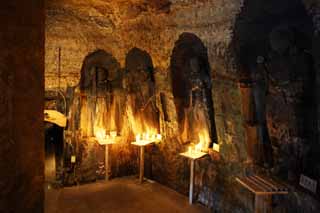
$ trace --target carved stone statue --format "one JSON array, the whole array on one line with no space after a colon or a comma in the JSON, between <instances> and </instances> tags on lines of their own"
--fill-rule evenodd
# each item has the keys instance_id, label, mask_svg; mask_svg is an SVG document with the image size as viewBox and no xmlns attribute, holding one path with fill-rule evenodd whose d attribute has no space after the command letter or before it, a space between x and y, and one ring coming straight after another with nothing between
<instances>
[{"instance_id":1,"label":"carved stone statue","mask_svg":"<svg viewBox=\"0 0 320 213\"><path fill-rule=\"evenodd\" d=\"M256 158L257 163L262 165L266 167L272 166L273 163L272 148L270 141L269 135L266 118L267 95L268 91L268 77L265 69L263 64L265 59L261 56L257 58L257 62L256 66L252 67L251 75L252 83L252 91L254 103L254 108L255 114L254 118L257 128L257 140L258 138Z\"/></svg>"},{"instance_id":2,"label":"carved stone statue","mask_svg":"<svg viewBox=\"0 0 320 213\"><path fill-rule=\"evenodd\" d=\"M271 50L265 65L267 69L269 78L270 96L268 103L270 107L267 111L271 121L282 126L282 131L275 128L271 130L272 137L282 142L293 143L292 141L296 141L302 148L304 143L316 143L317 122L315 117L316 113L316 75L313 66L313 61L308 49L308 41L299 30L289 26L278 26L273 29L269 36ZM310 158L311 154L306 154L304 150L294 150L298 153L304 153L304 157L300 156L290 157L294 161L303 158ZM294 166L289 166L289 170L295 170L295 173L300 173L301 162L296 162ZM293 156L294 153L287 153ZM287 132L287 134L283 134L282 132ZM278 107L272 107L276 105Z\"/></svg>"},{"instance_id":3,"label":"carved stone statue","mask_svg":"<svg viewBox=\"0 0 320 213\"><path fill-rule=\"evenodd\" d=\"M134 134L142 133L148 130L153 129L154 133L159 131L159 114L158 109L156 105L156 100L155 85L153 73L153 67L152 62L150 56L146 52L141 50L137 48L134 48L128 53L126 61L126 75L124 81L124 87L126 91L126 99L127 115L132 129Z\"/></svg>"},{"instance_id":4,"label":"carved stone statue","mask_svg":"<svg viewBox=\"0 0 320 213\"><path fill-rule=\"evenodd\" d=\"M188 98L189 102L188 106L184 108L184 115L182 136L182 140L197 143L199 142L199 133L207 134L205 135L201 136L205 138L207 144L204 144L205 147L209 148L212 138L216 135L215 131L213 112L213 107L211 93L211 82L210 76L207 72L205 65L196 57L194 57L189 60L189 68L190 72L188 76L190 84L189 96Z\"/></svg>"}]
</instances>

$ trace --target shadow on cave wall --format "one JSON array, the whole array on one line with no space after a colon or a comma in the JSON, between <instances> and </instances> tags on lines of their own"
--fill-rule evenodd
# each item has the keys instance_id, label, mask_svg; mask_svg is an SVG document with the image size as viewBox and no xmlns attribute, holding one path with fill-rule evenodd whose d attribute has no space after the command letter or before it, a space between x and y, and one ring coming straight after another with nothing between
<instances>
[{"instance_id":1,"label":"shadow on cave wall","mask_svg":"<svg viewBox=\"0 0 320 213\"><path fill-rule=\"evenodd\" d=\"M210 67L206 48L200 39L195 35L191 33L183 33L176 42L172 54L170 64L172 83L172 88L177 114L182 143L191 142L199 143L198 133L207 128L209 135L209 141L206 148L211 147L213 142L217 142L212 95L212 85L210 73Z\"/></svg>"},{"instance_id":2,"label":"shadow on cave wall","mask_svg":"<svg viewBox=\"0 0 320 213\"><path fill-rule=\"evenodd\" d=\"M254 162L263 166L272 167L274 174L284 179L297 183L301 173L308 175L318 180L320 179L320 169L314 166L320 162L320 157L312 154L311 150L317 147L317 119L316 86L316 74L314 68L314 62L311 54L313 30L312 20L308 15L301 0L287 0L281 1L271 0L267 1L247 0L235 23L233 40L231 46L235 56L239 79L241 87L244 110L244 118L246 122L248 150ZM272 151L263 146L269 142L272 146Z\"/></svg>"}]
</instances>

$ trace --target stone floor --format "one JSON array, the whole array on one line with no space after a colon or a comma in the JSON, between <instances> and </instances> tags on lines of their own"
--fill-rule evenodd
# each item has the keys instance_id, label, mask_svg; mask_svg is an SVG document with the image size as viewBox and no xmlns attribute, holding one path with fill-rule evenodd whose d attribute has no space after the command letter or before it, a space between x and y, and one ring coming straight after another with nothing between
<instances>
[{"instance_id":1,"label":"stone floor","mask_svg":"<svg viewBox=\"0 0 320 213\"><path fill-rule=\"evenodd\" d=\"M56 190L57 189L46 190L46 213L128 213L206 213L210 211L199 204L191 205L188 204L188 198L166 187L154 182L147 181L141 185L136 178L130 177L111 180L108 182L101 182Z\"/></svg>"}]
</instances>

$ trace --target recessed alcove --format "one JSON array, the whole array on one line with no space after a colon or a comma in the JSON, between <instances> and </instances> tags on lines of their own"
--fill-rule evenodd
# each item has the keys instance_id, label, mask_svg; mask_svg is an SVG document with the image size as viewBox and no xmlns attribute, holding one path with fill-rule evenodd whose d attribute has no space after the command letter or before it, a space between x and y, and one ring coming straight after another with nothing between
<instances>
[{"instance_id":1,"label":"recessed alcove","mask_svg":"<svg viewBox=\"0 0 320 213\"><path fill-rule=\"evenodd\" d=\"M225 212L229 213L260 212L297 212L320 213L319 186L320 182L319 133L320 108L319 87L320 4L315 0L126 0L91 1L81 0L36 0L25 3L16 0L2 1L0 27L0 89L0 143L0 212L10 213L31 212L35 213L156 212Z\"/></svg>"},{"instance_id":2,"label":"recessed alcove","mask_svg":"<svg viewBox=\"0 0 320 213\"><path fill-rule=\"evenodd\" d=\"M231 45L234 49L235 57L242 96L242 109L246 132L247 150L254 167L251 172L279 178L288 183L291 187L301 191L299 196L307 199L320 198L317 192L311 193L313 198L305 198L309 195L303 193L302 181L305 176L316 182L320 178L317 166L309 166L318 164L319 160L312 150L317 150L319 146L318 139L318 118L317 113L319 106L317 98L316 74L317 70L313 56L314 23L302 1L269 1L264 3L256 1L246 1L234 24L234 37ZM279 204L279 209L284 207Z\"/></svg>"},{"instance_id":3,"label":"recessed alcove","mask_svg":"<svg viewBox=\"0 0 320 213\"><path fill-rule=\"evenodd\" d=\"M213 143L218 143L216 134L212 95L211 71L207 54L207 49L199 38L195 35L191 33L183 33L176 42L170 60L170 69L172 81L172 90L177 113L181 143L202 143L203 149L207 151L208 149L213 147Z\"/></svg>"},{"instance_id":4,"label":"recessed alcove","mask_svg":"<svg viewBox=\"0 0 320 213\"><path fill-rule=\"evenodd\" d=\"M110 54L102 50L98 50L85 57L81 70L80 87L80 92L84 102L89 105L84 107L94 110L92 112L88 112L88 116L94 116L91 118L84 118L83 125L90 125L87 127L79 127L82 129L92 131L87 133L89 137L95 135L97 130L93 128L104 128L108 131L114 131L121 132L121 127L122 121L119 114L120 114L121 109L119 109L120 105L119 95L114 94L121 89L121 77L120 66L116 59ZM108 117L111 121L105 121ZM79 113L82 115L85 113Z\"/></svg>"},{"instance_id":5,"label":"recessed alcove","mask_svg":"<svg viewBox=\"0 0 320 213\"><path fill-rule=\"evenodd\" d=\"M129 137L133 142L136 135L147 133L148 134L156 134L160 132L159 121L160 123L159 111L155 101L157 101L156 90L154 75L154 68L151 56L145 51L135 47L130 50L126 55L125 64L125 73L123 81L123 87L126 92L125 97L126 95L127 126L127 130L131 132ZM145 177L152 179L152 162L153 164L152 153L153 147L151 146L146 147L146 152L144 168Z\"/></svg>"},{"instance_id":6,"label":"recessed alcove","mask_svg":"<svg viewBox=\"0 0 320 213\"><path fill-rule=\"evenodd\" d=\"M132 113L132 118L129 118L130 125L134 134L136 134L147 131L152 132L159 132L159 113L156 104L156 91L154 75L154 68L152 60L150 56L147 52L137 48L133 48L127 53L125 63L125 68L124 87L126 91L127 101L127 105L131 107Z\"/></svg>"},{"instance_id":7,"label":"recessed alcove","mask_svg":"<svg viewBox=\"0 0 320 213\"><path fill-rule=\"evenodd\" d=\"M90 182L104 178L106 174L105 163L104 147L99 145L95 139L99 134L104 133L110 134L110 132L115 131L117 135L121 136L124 134L123 129L123 115L125 111L124 105L125 101L122 89L122 73L120 65L112 55L103 50L98 50L85 57L81 70L81 76L79 85L74 88L69 95L71 99L68 113L70 118L68 129L69 134L67 139L72 151L67 158L75 156L77 160L74 164L68 164L75 172L69 181L74 183L78 182ZM119 158L114 158L116 168L111 167L110 175L115 176L125 173L133 173L134 167L131 170L129 162L133 156L129 154ZM125 152L128 148L124 142L121 147L113 153Z\"/></svg>"}]
</instances>

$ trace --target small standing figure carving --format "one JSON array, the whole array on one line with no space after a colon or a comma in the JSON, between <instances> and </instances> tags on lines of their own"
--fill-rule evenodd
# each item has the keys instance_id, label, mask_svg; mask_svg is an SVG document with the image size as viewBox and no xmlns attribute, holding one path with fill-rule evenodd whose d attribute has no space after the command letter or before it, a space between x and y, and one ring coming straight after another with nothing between
<instances>
[{"instance_id":1,"label":"small standing figure carving","mask_svg":"<svg viewBox=\"0 0 320 213\"><path fill-rule=\"evenodd\" d=\"M207 144L202 144L207 148L209 147L212 139L215 135L215 129L213 119L214 121L212 106L213 108L211 93L211 87L210 76L206 71L204 66L198 58L194 57L189 60L190 72L189 76L190 80L190 86L189 95L188 99L189 103L184 109L184 123L182 135L182 140L184 141L199 142L199 132L207 133L207 135L204 135Z\"/></svg>"},{"instance_id":2,"label":"small standing figure carving","mask_svg":"<svg viewBox=\"0 0 320 213\"><path fill-rule=\"evenodd\" d=\"M268 76L266 70L264 66L264 58L260 55L257 59L257 63L255 68L253 72L251 72L251 76L253 84L253 96L254 100L255 120L257 127L258 144L257 145L257 153L256 157L257 163L262 165L266 167L269 167L273 165L273 161L272 148L270 140L269 135L266 118L267 92L268 94Z\"/></svg>"}]
</instances>

